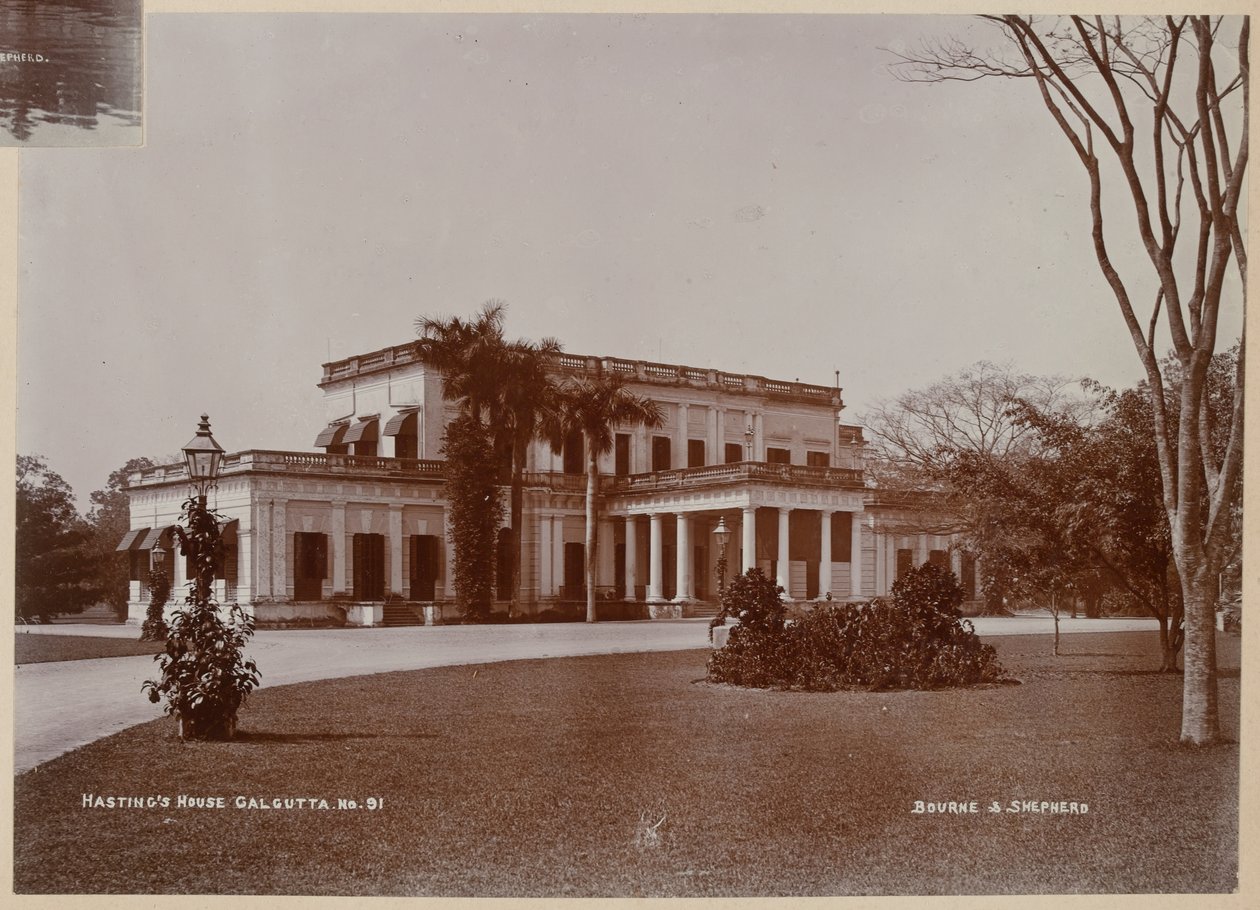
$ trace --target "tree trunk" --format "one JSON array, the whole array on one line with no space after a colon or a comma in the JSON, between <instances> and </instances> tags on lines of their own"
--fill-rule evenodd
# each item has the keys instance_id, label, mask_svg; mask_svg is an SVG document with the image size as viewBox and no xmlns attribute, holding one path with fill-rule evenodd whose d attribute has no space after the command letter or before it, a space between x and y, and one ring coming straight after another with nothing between
<instances>
[{"instance_id":1,"label":"tree trunk","mask_svg":"<svg viewBox=\"0 0 1260 910\"><path fill-rule=\"evenodd\" d=\"M1180 650L1180 636L1174 632L1170 632L1169 625L1169 619L1165 614L1155 613L1159 626L1159 633L1161 653L1161 661L1160 672L1167 673L1178 673L1177 657Z\"/></svg>"},{"instance_id":2,"label":"tree trunk","mask_svg":"<svg viewBox=\"0 0 1260 910\"><path fill-rule=\"evenodd\" d=\"M597 619L596 613L595 590L597 559L597 523L598 469L596 456L590 439L587 439L588 457L586 512L586 560L586 579L587 623L594 623Z\"/></svg>"},{"instance_id":3,"label":"tree trunk","mask_svg":"<svg viewBox=\"0 0 1260 910\"><path fill-rule=\"evenodd\" d=\"M1209 745L1220 739L1217 693L1215 646L1215 612L1217 575L1207 565L1193 573L1183 572L1182 577L1189 580L1185 597L1184 614L1185 635L1184 648L1183 708L1181 743L1193 745Z\"/></svg>"},{"instance_id":4,"label":"tree trunk","mask_svg":"<svg viewBox=\"0 0 1260 910\"><path fill-rule=\"evenodd\" d=\"M1060 656L1060 624L1059 607L1056 595L1052 594L1051 609L1054 621L1054 636L1053 653L1056 657Z\"/></svg>"}]
</instances>

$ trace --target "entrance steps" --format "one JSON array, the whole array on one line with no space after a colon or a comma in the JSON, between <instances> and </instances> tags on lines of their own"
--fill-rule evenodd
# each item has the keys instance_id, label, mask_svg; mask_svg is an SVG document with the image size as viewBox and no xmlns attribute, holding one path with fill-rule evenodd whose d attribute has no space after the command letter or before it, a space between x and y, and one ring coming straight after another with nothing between
<instances>
[{"instance_id":1,"label":"entrance steps","mask_svg":"<svg viewBox=\"0 0 1260 910\"><path fill-rule=\"evenodd\" d=\"M386 602L383 607L382 626L389 627L419 626L423 624L423 615L420 607L403 602Z\"/></svg>"},{"instance_id":2,"label":"entrance steps","mask_svg":"<svg viewBox=\"0 0 1260 910\"><path fill-rule=\"evenodd\" d=\"M707 601L697 601L683 604L682 614L683 618L704 618L709 619L715 617L719 611L720 606L717 602Z\"/></svg>"}]
</instances>

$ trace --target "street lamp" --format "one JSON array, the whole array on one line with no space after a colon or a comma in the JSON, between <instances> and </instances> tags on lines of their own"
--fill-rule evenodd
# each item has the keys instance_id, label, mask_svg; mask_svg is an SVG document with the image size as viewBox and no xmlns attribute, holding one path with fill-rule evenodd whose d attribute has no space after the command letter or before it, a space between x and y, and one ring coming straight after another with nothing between
<instances>
[{"instance_id":1,"label":"street lamp","mask_svg":"<svg viewBox=\"0 0 1260 910\"><path fill-rule=\"evenodd\" d=\"M203 413L196 435L183 447L183 451L191 483L197 491L200 508L205 509L207 491L215 483L224 451L214 439L211 433L208 415Z\"/></svg>"},{"instance_id":2,"label":"street lamp","mask_svg":"<svg viewBox=\"0 0 1260 910\"><path fill-rule=\"evenodd\" d=\"M718 557L716 571L718 577L720 598L724 596L725 582L725 577L727 566L726 552L731 533L724 524L724 515L719 520L718 524L714 531L714 536L718 550Z\"/></svg>"}]
</instances>

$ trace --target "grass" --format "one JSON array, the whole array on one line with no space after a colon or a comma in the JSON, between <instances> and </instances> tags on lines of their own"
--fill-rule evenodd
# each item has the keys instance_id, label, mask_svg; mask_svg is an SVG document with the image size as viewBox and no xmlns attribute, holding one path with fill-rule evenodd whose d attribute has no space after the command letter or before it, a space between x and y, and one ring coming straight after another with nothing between
<instances>
[{"instance_id":1,"label":"grass","mask_svg":"<svg viewBox=\"0 0 1260 910\"><path fill-rule=\"evenodd\" d=\"M23 634L19 632L14 636L15 648L15 664L19 665L32 663L148 655L163 651L166 643L102 637L65 635Z\"/></svg>"},{"instance_id":2,"label":"grass","mask_svg":"<svg viewBox=\"0 0 1260 910\"><path fill-rule=\"evenodd\" d=\"M230 893L530 896L671 896L1230 891L1236 887L1238 750L1233 742L1206 749L1179 748L1180 677L1153 673L1158 650L1152 633L1070 635L1062 658L1051 657L1049 635L994 639L1001 660L1023 685L934 692L810 694L739 689L703 683L705 651L527 661L377 675L263 690L246 704L239 741L181 745L170 719L133 727L16 778L14 888L23 893ZM914 800L979 800L1074 800L1088 803L1088 814L917 815ZM228 809L84 809L81 795L225 796ZM380 810L236 810L236 797L383 798ZM1238 736L1238 638L1221 638L1221 715L1227 737Z\"/></svg>"}]
</instances>

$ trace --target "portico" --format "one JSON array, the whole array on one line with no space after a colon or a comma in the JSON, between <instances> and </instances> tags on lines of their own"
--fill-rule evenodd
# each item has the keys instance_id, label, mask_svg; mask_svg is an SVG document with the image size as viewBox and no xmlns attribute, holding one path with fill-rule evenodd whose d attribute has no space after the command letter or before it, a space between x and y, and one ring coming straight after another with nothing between
<instances>
[{"instance_id":1,"label":"portico","mask_svg":"<svg viewBox=\"0 0 1260 910\"><path fill-rule=\"evenodd\" d=\"M626 599L642 599L652 606L716 599L716 570L718 555L711 536L720 518L733 533L726 557L728 577L757 567L778 583L788 599L860 598L874 593L864 591L862 566L864 495L855 478L835 469L743 462L712 468L688 469L620 479L612 486L609 508L621 525L617 546L624 547L624 578L610 581L624 585Z\"/></svg>"}]
</instances>

